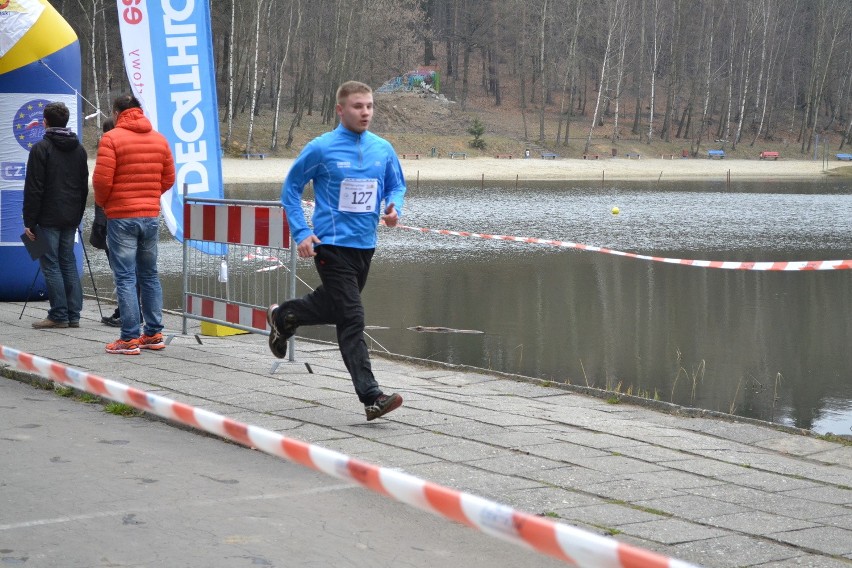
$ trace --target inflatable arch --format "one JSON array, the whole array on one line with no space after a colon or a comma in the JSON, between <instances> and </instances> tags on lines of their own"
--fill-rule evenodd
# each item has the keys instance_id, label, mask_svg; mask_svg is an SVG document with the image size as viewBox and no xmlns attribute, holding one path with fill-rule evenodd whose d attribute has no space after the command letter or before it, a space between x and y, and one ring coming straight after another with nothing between
<instances>
[{"instance_id":1,"label":"inflatable arch","mask_svg":"<svg viewBox=\"0 0 852 568\"><path fill-rule=\"evenodd\" d=\"M80 106L81 61L79 41L71 27L46 0L0 0L0 301L16 301L46 299L46 287L37 261L32 261L19 238L24 229L22 219L23 191L28 150L43 137L42 111L45 104L55 101L63 101L71 111L68 128L80 134L82 129L82 112ZM83 249L79 239L75 247L78 269L82 275Z\"/></svg>"}]
</instances>

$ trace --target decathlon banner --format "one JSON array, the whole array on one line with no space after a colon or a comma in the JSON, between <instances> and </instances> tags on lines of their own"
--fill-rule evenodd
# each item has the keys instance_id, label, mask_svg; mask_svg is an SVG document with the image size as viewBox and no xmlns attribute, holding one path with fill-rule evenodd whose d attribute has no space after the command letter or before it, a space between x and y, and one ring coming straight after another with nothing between
<instances>
[{"instance_id":1,"label":"decathlon banner","mask_svg":"<svg viewBox=\"0 0 852 568\"><path fill-rule=\"evenodd\" d=\"M217 103L209 6L208 0L155 1L137 0L117 0L119 22L126 73L133 91L154 127L169 140L174 155L176 170L176 185L162 196L161 202L165 223L177 240L183 241L182 214L183 186L187 183L189 196L200 198L223 198Z\"/></svg>"}]
</instances>

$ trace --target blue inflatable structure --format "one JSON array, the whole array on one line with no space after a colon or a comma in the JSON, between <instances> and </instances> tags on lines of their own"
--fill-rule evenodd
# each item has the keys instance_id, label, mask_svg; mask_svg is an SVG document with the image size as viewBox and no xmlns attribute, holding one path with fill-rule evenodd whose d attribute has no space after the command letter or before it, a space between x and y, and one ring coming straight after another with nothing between
<instances>
[{"instance_id":1,"label":"blue inflatable structure","mask_svg":"<svg viewBox=\"0 0 852 568\"><path fill-rule=\"evenodd\" d=\"M20 239L24 229L22 219L23 191L28 153L31 147L43 137L43 108L48 102L63 101L71 111L68 128L80 134L82 130L82 115L80 103L81 63L79 40L71 27L46 0L0 0L0 301L17 301L46 299L46 287L37 261L32 261ZM83 249L79 238L75 247L78 269L82 275Z\"/></svg>"}]
</instances>

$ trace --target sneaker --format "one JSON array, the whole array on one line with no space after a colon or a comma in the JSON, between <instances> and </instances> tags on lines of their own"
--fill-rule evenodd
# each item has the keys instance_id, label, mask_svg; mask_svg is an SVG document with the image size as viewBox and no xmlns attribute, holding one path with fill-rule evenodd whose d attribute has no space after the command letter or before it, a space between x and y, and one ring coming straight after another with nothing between
<instances>
[{"instance_id":1,"label":"sneaker","mask_svg":"<svg viewBox=\"0 0 852 568\"><path fill-rule=\"evenodd\" d=\"M136 339L125 340L119 339L114 342L106 345L106 351L112 354L139 355L140 353L139 341Z\"/></svg>"},{"instance_id":2,"label":"sneaker","mask_svg":"<svg viewBox=\"0 0 852 568\"><path fill-rule=\"evenodd\" d=\"M148 335L142 334L138 341L140 349L160 350L166 348L162 333L157 332L153 335Z\"/></svg>"},{"instance_id":3,"label":"sneaker","mask_svg":"<svg viewBox=\"0 0 852 568\"><path fill-rule=\"evenodd\" d=\"M269 348L275 357L282 359L286 356L288 340L294 335L298 326L295 314L288 312L284 314L283 320L283 325L279 327L276 322L276 314L279 308L278 304L272 304L267 311L267 321L270 327L269 344Z\"/></svg>"},{"instance_id":4,"label":"sneaker","mask_svg":"<svg viewBox=\"0 0 852 568\"><path fill-rule=\"evenodd\" d=\"M402 397L398 394L394 393L390 395L381 394L371 405L365 405L365 411L368 422L380 417L398 408L402 405L403 401Z\"/></svg>"},{"instance_id":5,"label":"sneaker","mask_svg":"<svg viewBox=\"0 0 852 568\"><path fill-rule=\"evenodd\" d=\"M68 323L68 327L71 328L79 328L80 326L80 322L78 321L71 321Z\"/></svg>"},{"instance_id":6,"label":"sneaker","mask_svg":"<svg viewBox=\"0 0 852 568\"><path fill-rule=\"evenodd\" d=\"M101 322L106 325L112 327L117 327L117 328L121 327L121 320L119 316L113 315L108 317L104 316L101 318Z\"/></svg>"},{"instance_id":7,"label":"sneaker","mask_svg":"<svg viewBox=\"0 0 852 568\"><path fill-rule=\"evenodd\" d=\"M44 318L46 319L36 322L32 323L32 327L36 329L64 328L68 328L69 326L68 322L59 322L52 320L48 318Z\"/></svg>"}]
</instances>

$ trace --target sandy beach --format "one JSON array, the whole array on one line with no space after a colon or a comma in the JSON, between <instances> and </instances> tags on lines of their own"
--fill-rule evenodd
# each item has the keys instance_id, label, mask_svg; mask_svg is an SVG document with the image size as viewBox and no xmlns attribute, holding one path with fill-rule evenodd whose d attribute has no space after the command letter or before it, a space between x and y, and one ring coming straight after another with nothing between
<instances>
[{"instance_id":1,"label":"sandy beach","mask_svg":"<svg viewBox=\"0 0 852 568\"><path fill-rule=\"evenodd\" d=\"M627 159L622 157L593 160L571 159L516 159L475 158L461 159L437 158L401 159L403 170L409 186L417 181L460 180L474 181L485 180L620 180L696 180L700 179L725 181L730 174L730 180L774 180L817 179L834 169L849 165L844 162L830 161L824 164L822 160L778 160L686 159L665 157ZM222 163L224 183L277 183L283 180L293 160L274 158L248 160L236 158L225 158Z\"/></svg>"}]
</instances>

